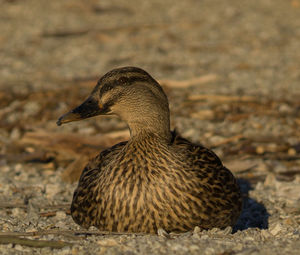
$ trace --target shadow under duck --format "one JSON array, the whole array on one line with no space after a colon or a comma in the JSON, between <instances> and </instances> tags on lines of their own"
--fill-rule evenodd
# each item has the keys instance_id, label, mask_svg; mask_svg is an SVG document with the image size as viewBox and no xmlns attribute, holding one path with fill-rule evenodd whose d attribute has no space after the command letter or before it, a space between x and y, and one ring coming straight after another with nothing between
<instances>
[{"instance_id":1,"label":"shadow under duck","mask_svg":"<svg viewBox=\"0 0 300 255\"><path fill-rule=\"evenodd\" d=\"M219 158L210 150L200 145L191 142L170 131L169 107L167 97L159 84L144 70L134 67L125 67L110 71L101 78L89 97L79 106L59 118L58 125L99 115L115 114L127 123L130 130L130 139L103 151L86 165L82 173L77 187L74 193L71 209L71 215L76 223L86 228L94 226L101 230L117 232L140 232L155 233L161 228L167 231L182 232L192 230L196 225L203 229L208 229L216 227L223 228L234 225L241 213L242 201L239 187L231 172L223 166Z\"/></svg>"}]
</instances>

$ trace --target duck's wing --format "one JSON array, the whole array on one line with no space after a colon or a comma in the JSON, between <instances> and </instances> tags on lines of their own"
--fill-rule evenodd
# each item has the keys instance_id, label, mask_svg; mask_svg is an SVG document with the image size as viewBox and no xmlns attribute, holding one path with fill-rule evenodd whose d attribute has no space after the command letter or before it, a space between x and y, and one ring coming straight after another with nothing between
<instances>
[{"instance_id":1,"label":"duck's wing","mask_svg":"<svg viewBox=\"0 0 300 255\"><path fill-rule=\"evenodd\" d=\"M97 185L102 172L107 164L120 152L127 142L121 142L103 151L97 156L89 162L83 170L76 189L74 193L71 208L71 213L73 218L76 223L86 228L92 225L95 225L95 219L94 212L96 212L97 208L95 197L97 193L95 189L97 189Z\"/></svg>"},{"instance_id":2,"label":"duck's wing","mask_svg":"<svg viewBox=\"0 0 300 255\"><path fill-rule=\"evenodd\" d=\"M201 145L195 144L177 135L174 138L173 143L176 147L182 149L182 153L186 155L186 161L190 163L187 167L188 171L194 173L194 178L188 181L194 182L195 188L198 184L199 194L196 194L197 197L201 198L201 202L205 201L205 205L201 206L206 209L205 213L210 216L208 221L203 225L207 224L207 227L214 225L214 226L223 227L234 224L239 216L242 208L242 199L239 186L234 176L222 163L218 156L211 150Z\"/></svg>"},{"instance_id":3,"label":"duck's wing","mask_svg":"<svg viewBox=\"0 0 300 255\"><path fill-rule=\"evenodd\" d=\"M174 145L178 148L180 148L188 151L190 156L194 158L195 161L205 162L215 166L218 167L223 167L222 163L218 156L211 150L207 148L200 144L195 144L184 138L179 135L174 131L172 134L173 136L173 145Z\"/></svg>"},{"instance_id":4,"label":"duck's wing","mask_svg":"<svg viewBox=\"0 0 300 255\"><path fill-rule=\"evenodd\" d=\"M93 172L98 173L111 161L114 156L118 154L127 143L127 141L125 141L117 144L109 148L102 151L101 153L91 160L88 163L83 170L81 176L79 180L78 186L88 178Z\"/></svg>"}]
</instances>

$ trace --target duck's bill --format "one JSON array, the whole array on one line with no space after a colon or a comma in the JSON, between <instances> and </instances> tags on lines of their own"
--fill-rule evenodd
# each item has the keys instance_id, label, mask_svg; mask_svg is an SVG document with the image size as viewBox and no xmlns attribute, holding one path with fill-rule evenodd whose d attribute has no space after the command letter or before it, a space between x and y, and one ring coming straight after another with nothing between
<instances>
[{"instance_id":1,"label":"duck's bill","mask_svg":"<svg viewBox=\"0 0 300 255\"><path fill-rule=\"evenodd\" d=\"M80 115L78 114L72 113L72 111L69 112L63 115L57 120L56 124L59 126L65 123L76 121L78 121L82 119Z\"/></svg>"},{"instance_id":2,"label":"duck's bill","mask_svg":"<svg viewBox=\"0 0 300 255\"><path fill-rule=\"evenodd\" d=\"M98 104L97 100L96 100L91 97L90 97L80 105L69 112L61 116L56 123L59 126L65 123L76 121L77 121L95 116L103 114L106 112L105 107L102 106Z\"/></svg>"}]
</instances>

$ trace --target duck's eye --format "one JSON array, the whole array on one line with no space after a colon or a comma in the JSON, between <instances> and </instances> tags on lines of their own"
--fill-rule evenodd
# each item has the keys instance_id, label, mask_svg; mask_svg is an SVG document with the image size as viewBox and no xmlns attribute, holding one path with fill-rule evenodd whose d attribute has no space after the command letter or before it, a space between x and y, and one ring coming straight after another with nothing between
<instances>
[{"instance_id":1,"label":"duck's eye","mask_svg":"<svg viewBox=\"0 0 300 255\"><path fill-rule=\"evenodd\" d=\"M107 84L101 88L100 91L100 95L102 95L113 89L114 85L113 87L113 84Z\"/></svg>"},{"instance_id":2,"label":"duck's eye","mask_svg":"<svg viewBox=\"0 0 300 255\"><path fill-rule=\"evenodd\" d=\"M92 104L93 102L93 100L92 99L88 99L87 102L87 104Z\"/></svg>"}]
</instances>

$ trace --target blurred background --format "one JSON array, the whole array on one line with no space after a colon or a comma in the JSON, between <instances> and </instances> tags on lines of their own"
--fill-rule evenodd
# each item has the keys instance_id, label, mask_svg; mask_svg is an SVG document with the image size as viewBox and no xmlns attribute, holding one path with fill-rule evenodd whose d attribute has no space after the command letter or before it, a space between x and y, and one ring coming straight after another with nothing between
<instances>
[{"instance_id":1,"label":"blurred background","mask_svg":"<svg viewBox=\"0 0 300 255\"><path fill-rule=\"evenodd\" d=\"M161 82L169 97L172 116L172 127L194 141L213 147L217 147L218 153L225 156L248 153L259 154L279 152L293 155L299 153L300 61L299 41L300 37L300 2L296 0L230 1L205 0L171 1L121 1L89 0L85 1L1 0L0 71L0 132L1 154L11 156L25 152L48 151L49 147L58 146L62 151L64 145L73 152L72 139L115 131L125 131L110 136L114 141L99 138L95 149L87 148L79 141L79 154L98 152L98 146L103 147L127 136L125 124L114 118L95 118L57 128L55 123L58 117L84 100L102 75L113 68L131 65L143 68ZM66 137L57 137L65 140L56 146L53 139L63 132L82 134L71 138L71 144L67 144ZM34 145L29 151L25 148L28 143Z\"/></svg>"},{"instance_id":2,"label":"blurred background","mask_svg":"<svg viewBox=\"0 0 300 255\"><path fill-rule=\"evenodd\" d=\"M67 0L0 0L0 169L1 173L0 188L0 200L11 198L20 202L29 197L42 203L70 202L74 186L64 186L77 180L88 159L114 143L129 138L126 124L113 117L99 117L58 127L56 123L58 117L83 101L89 94L99 78L111 69L123 66L137 66L143 68L161 83L169 98L171 111L172 125L185 137L213 149L237 177L245 179L254 187L252 198L261 201L274 201L266 207L269 212L281 212L277 207L282 201L292 208L299 208L300 195L300 99L300 0L257 0L247 1L189 0L183 1L163 0L140 1L134 0ZM263 215L261 219L252 221L251 226L264 228L268 225L265 210L257 209ZM292 210L283 214L291 219L290 224L299 224L300 218ZM25 213L21 210L15 214L19 217ZM259 213L252 217L258 219ZM14 228L7 224L7 229ZM42 185L38 189L36 183Z\"/></svg>"}]
</instances>

